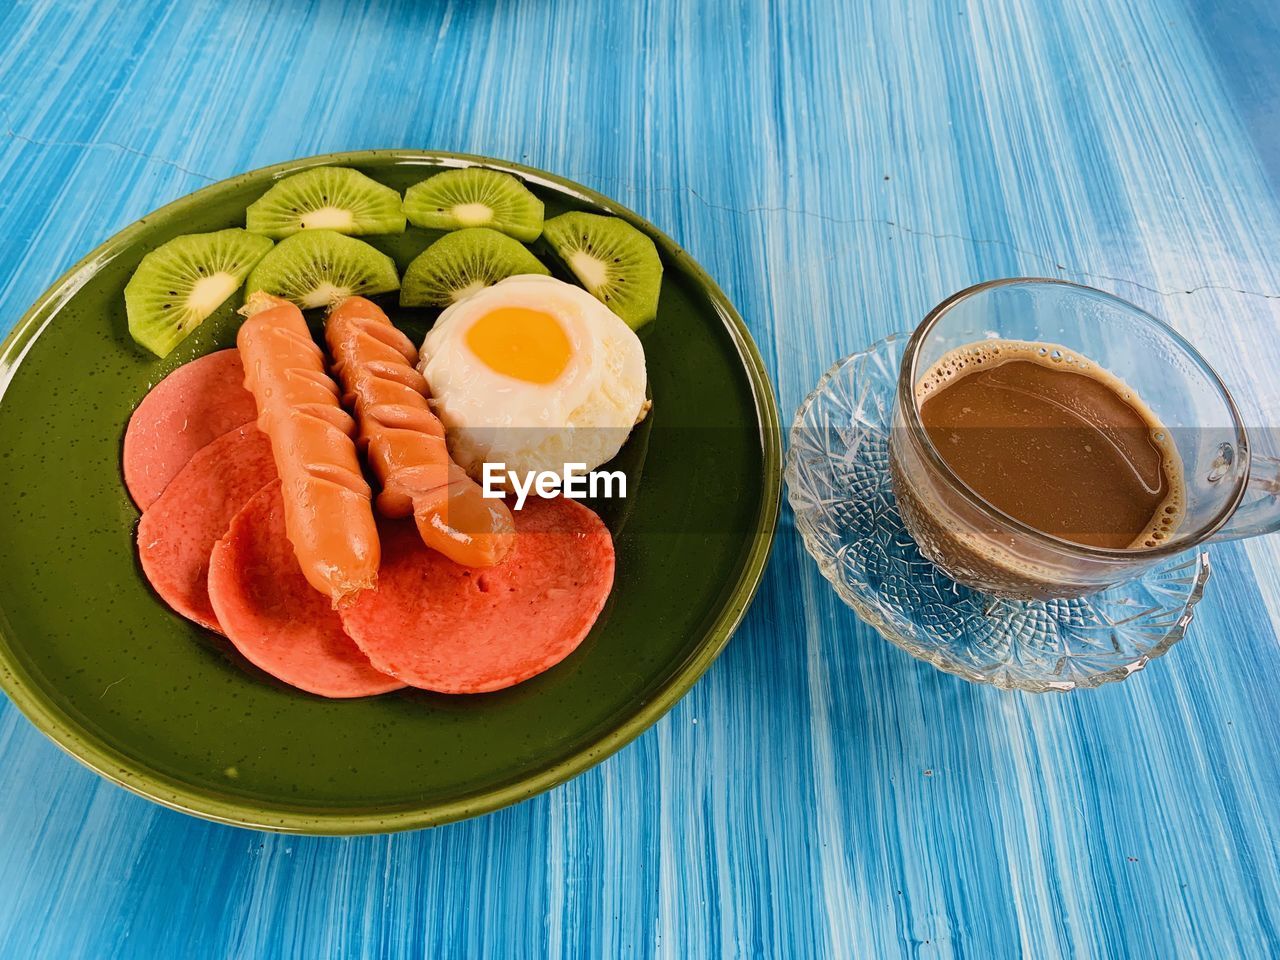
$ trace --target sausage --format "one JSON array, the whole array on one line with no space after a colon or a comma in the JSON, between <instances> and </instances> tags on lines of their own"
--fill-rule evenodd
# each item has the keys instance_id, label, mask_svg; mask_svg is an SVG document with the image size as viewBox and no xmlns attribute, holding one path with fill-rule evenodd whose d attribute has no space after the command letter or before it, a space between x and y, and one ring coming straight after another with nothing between
<instances>
[{"instance_id":1,"label":"sausage","mask_svg":"<svg viewBox=\"0 0 1280 960\"><path fill-rule=\"evenodd\" d=\"M258 412L257 427L269 437L281 485L286 533L308 583L330 597L335 609L359 592L375 586L380 559L379 539L371 505L371 491L362 474L354 441L355 423L339 403L337 386L325 371L323 353L311 337L300 310L286 300L255 293L243 310L247 317L238 334L237 343L245 371L245 386L254 396Z\"/></svg>"},{"instance_id":2,"label":"sausage","mask_svg":"<svg viewBox=\"0 0 1280 960\"><path fill-rule=\"evenodd\" d=\"M426 380L414 366L418 354L411 343L373 302L361 297L351 297L334 306L328 317L324 333L348 407L354 409L359 426L359 442L367 451L367 461L383 487L375 502L380 513L389 517L413 516L423 543L461 565L480 567L495 565L504 559L514 543L515 531L512 515L503 500L484 498L480 487L448 455L443 426L428 405Z\"/></svg>"}]
</instances>

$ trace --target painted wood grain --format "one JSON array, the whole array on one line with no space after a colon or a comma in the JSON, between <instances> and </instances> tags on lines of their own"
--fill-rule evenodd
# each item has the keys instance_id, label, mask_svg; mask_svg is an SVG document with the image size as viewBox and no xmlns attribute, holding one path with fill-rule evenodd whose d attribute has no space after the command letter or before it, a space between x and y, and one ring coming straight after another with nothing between
<instances>
[{"instance_id":1,"label":"painted wood grain","mask_svg":"<svg viewBox=\"0 0 1280 960\"><path fill-rule=\"evenodd\" d=\"M186 3L19 0L0 7L0 331L81 253L148 210L212 180L278 160L332 150L401 145L500 155L562 173L616 197L672 234L718 278L752 328L788 414L835 358L916 321L943 296L980 279L1019 274L1053 275L1101 286L1157 312L1198 343L1242 398L1252 423L1280 424L1280 223L1264 97L1248 98L1257 80L1280 81L1255 52L1280 46L1275 10L1254 0L1215 6L1146 0L777 0L657 0L622 5L559 0L195 0ZM967 686L893 650L840 605L803 552L786 513L762 593L724 657L663 722L617 756L559 790L483 819L415 834L354 839L285 838L213 826L158 808L101 781L61 754L6 703L0 709L0 957L673 956L1268 956L1280 952L1280 701L1280 537L1214 548L1215 574L1187 641L1127 684L1061 698L1020 695Z\"/></svg>"}]
</instances>

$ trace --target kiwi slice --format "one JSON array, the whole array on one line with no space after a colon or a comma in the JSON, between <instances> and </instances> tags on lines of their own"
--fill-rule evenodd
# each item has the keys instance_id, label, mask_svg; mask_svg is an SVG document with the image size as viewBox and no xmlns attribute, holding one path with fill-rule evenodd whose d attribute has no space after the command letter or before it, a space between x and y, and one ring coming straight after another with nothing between
<instances>
[{"instance_id":1,"label":"kiwi slice","mask_svg":"<svg viewBox=\"0 0 1280 960\"><path fill-rule=\"evenodd\" d=\"M469 228L447 234L426 248L406 269L400 295L401 306L446 306L509 276L528 274L550 275L548 268L524 246L509 236L488 228Z\"/></svg>"},{"instance_id":2,"label":"kiwi slice","mask_svg":"<svg viewBox=\"0 0 1280 960\"><path fill-rule=\"evenodd\" d=\"M400 193L353 169L337 167L317 167L281 179L246 210L246 226L249 231L278 239L309 229L326 229L349 235L401 233L407 228Z\"/></svg>"},{"instance_id":3,"label":"kiwi slice","mask_svg":"<svg viewBox=\"0 0 1280 960\"><path fill-rule=\"evenodd\" d=\"M515 177L501 172L480 168L462 168L439 173L409 188L405 194L404 209L410 222L421 227L446 230L475 227L488 227L527 242L535 240L543 230L544 204Z\"/></svg>"},{"instance_id":4,"label":"kiwi slice","mask_svg":"<svg viewBox=\"0 0 1280 960\"><path fill-rule=\"evenodd\" d=\"M305 309L324 307L337 300L354 295L370 295L399 289L399 282L394 260L366 243L330 230L309 229L285 238L261 260L246 282L246 297L259 290L290 300Z\"/></svg>"},{"instance_id":5,"label":"kiwi slice","mask_svg":"<svg viewBox=\"0 0 1280 960\"><path fill-rule=\"evenodd\" d=\"M545 222L544 237L555 252L588 291L604 303L633 329L638 329L656 316L663 268L654 243L650 238L625 221L614 217L572 211Z\"/></svg>"},{"instance_id":6,"label":"kiwi slice","mask_svg":"<svg viewBox=\"0 0 1280 960\"><path fill-rule=\"evenodd\" d=\"M270 239L236 228L209 233L179 236L145 255L126 286L124 293L129 331L134 340L160 357L168 354L241 286L249 272L274 245Z\"/></svg>"}]
</instances>

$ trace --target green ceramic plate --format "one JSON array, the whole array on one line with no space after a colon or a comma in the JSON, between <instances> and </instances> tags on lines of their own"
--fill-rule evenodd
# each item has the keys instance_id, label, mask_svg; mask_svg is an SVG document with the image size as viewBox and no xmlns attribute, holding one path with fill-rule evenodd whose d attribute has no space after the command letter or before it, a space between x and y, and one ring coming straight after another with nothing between
<instances>
[{"instance_id":1,"label":"green ceramic plate","mask_svg":"<svg viewBox=\"0 0 1280 960\"><path fill-rule=\"evenodd\" d=\"M422 827L483 813L548 789L603 759L657 720L711 664L740 620L762 575L776 523L780 483L780 432L771 387L746 328L718 287L683 251L651 225L600 195L560 178L511 164L448 154L383 151L317 157L255 171L202 189L135 223L91 253L38 300L0 350L0 685L40 730L103 776L160 803L214 820L274 830L343 834ZM616 587L597 625L578 651L558 667L509 691L467 698L407 692L356 701L328 701L285 687L245 663L222 639L173 615L151 591L136 564L133 537L138 516L122 485L119 460L122 431L132 409L154 383L180 363L235 342L234 304L227 304L162 362L135 347L127 333L121 289L144 253L176 235L242 225L245 207L281 176L322 163L350 165L401 191L440 168L479 164L514 173L546 202L547 217L574 208L623 216L655 239L666 266L659 317L643 334L656 413L618 457L633 481L627 502L599 505L616 538ZM435 235L412 228L402 236L373 239L404 267ZM391 310L394 319L419 340L431 315Z\"/></svg>"}]
</instances>

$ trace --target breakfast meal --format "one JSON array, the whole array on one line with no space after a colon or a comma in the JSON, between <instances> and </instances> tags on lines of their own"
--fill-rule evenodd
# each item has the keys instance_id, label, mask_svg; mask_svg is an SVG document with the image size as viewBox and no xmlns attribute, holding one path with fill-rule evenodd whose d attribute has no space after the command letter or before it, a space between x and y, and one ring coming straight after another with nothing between
<instances>
[{"instance_id":1,"label":"breakfast meal","mask_svg":"<svg viewBox=\"0 0 1280 960\"><path fill-rule=\"evenodd\" d=\"M242 287L245 296L234 349L211 352L174 369L141 398L125 430L121 468L128 493L142 512L136 536L142 572L171 610L226 639L244 659L288 686L329 698L366 697L411 687L447 694L484 693L518 684L557 665L579 647L604 609L615 579L615 546L606 524L568 491L508 497L481 484L488 464L507 474L595 469L612 461L650 409L644 349L635 331L655 317L663 267L651 239L622 219L570 212L544 221L543 202L513 175L481 168L450 169L399 192L351 168L315 167L281 179L245 209L245 226L173 239L145 256L124 292L130 332L138 344L163 358ZM357 236L404 233L406 226L438 232L400 275L394 260ZM375 298L396 292L400 309L439 312L419 346ZM324 334L318 342L304 312L313 310ZM527 246L543 237L546 262Z\"/></svg>"}]
</instances>

